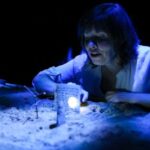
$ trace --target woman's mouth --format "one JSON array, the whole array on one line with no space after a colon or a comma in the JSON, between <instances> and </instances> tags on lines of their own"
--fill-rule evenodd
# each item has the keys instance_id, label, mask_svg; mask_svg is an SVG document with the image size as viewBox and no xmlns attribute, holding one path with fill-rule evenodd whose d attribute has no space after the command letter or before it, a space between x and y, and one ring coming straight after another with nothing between
<instances>
[{"instance_id":1,"label":"woman's mouth","mask_svg":"<svg viewBox=\"0 0 150 150\"><path fill-rule=\"evenodd\" d=\"M91 53L91 55L90 53L91 57L97 57L103 55L99 53Z\"/></svg>"}]
</instances>

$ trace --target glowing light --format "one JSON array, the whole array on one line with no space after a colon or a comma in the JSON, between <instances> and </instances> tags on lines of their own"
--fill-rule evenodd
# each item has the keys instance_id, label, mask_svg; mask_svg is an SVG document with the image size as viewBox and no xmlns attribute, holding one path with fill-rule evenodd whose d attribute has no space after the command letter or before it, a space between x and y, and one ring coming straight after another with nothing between
<instances>
[{"instance_id":1,"label":"glowing light","mask_svg":"<svg viewBox=\"0 0 150 150\"><path fill-rule=\"evenodd\" d=\"M72 96L73 97L69 97L68 102L69 107L73 109L74 109L80 106L80 102L77 98Z\"/></svg>"}]
</instances>

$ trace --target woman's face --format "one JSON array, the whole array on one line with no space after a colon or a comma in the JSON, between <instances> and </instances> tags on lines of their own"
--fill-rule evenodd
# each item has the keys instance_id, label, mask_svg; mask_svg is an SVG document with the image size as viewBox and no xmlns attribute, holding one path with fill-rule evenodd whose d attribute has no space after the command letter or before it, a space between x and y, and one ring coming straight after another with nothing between
<instances>
[{"instance_id":1,"label":"woman's face","mask_svg":"<svg viewBox=\"0 0 150 150\"><path fill-rule=\"evenodd\" d=\"M84 33L84 43L85 49L86 49L89 56L93 64L98 65L111 65L116 57L116 52L114 50L114 46L112 41L110 37L107 33L103 31L97 31L93 29L89 31Z\"/></svg>"}]
</instances>

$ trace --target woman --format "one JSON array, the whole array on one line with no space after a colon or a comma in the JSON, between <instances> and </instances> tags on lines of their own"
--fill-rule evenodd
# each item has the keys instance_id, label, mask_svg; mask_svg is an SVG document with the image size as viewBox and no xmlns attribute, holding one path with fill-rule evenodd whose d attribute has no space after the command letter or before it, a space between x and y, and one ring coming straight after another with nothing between
<instances>
[{"instance_id":1,"label":"woman","mask_svg":"<svg viewBox=\"0 0 150 150\"><path fill-rule=\"evenodd\" d=\"M58 83L62 82L65 83L69 82L73 82L82 86L83 90L83 101L87 100L88 94L91 99L103 99L114 102L125 102L139 104L150 108L150 76L149 78L150 70L150 47L140 45L140 43L137 35L129 17L126 12L119 4L111 3L104 3L97 6L85 14L81 18L79 22L78 29L78 33L84 52L84 53L76 57L72 60L60 66L56 67L51 67L42 71L36 75L33 81L33 85L39 93L45 93L48 95L55 92Z\"/></svg>"}]
</instances>

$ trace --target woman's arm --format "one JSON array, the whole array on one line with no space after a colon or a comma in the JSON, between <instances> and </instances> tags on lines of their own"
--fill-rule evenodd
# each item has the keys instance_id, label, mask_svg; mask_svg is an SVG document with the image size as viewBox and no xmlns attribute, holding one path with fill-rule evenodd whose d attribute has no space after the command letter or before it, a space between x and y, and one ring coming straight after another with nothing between
<instances>
[{"instance_id":1,"label":"woman's arm","mask_svg":"<svg viewBox=\"0 0 150 150\"><path fill-rule=\"evenodd\" d=\"M145 107L149 107L150 109L150 93L142 93L126 92L117 92L109 91L111 92L107 92L106 97L107 100L113 102L122 102L134 104L138 104L143 106Z\"/></svg>"},{"instance_id":2,"label":"woman's arm","mask_svg":"<svg viewBox=\"0 0 150 150\"><path fill-rule=\"evenodd\" d=\"M54 93L54 92L56 89L56 84L49 76L48 72L45 70L43 71L42 71L35 76L32 81L32 84L36 91L40 94L44 94L49 95L53 93Z\"/></svg>"},{"instance_id":3,"label":"woman's arm","mask_svg":"<svg viewBox=\"0 0 150 150\"><path fill-rule=\"evenodd\" d=\"M37 92L41 93L45 92L44 93L48 95L54 93L56 90L57 83L64 83L68 81L66 80L70 81L73 77L73 60L65 64L61 65L57 67L51 67L40 72L33 78L32 84L34 88L35 88Z\"/></svg>"},{"instance_id":4,"label":"woman's arm","mask_svg":"<svg viewBox=\"0 0 150 150\"><path fill-rule=\"evenodd\" d=\"M106 98L108 101L117 102L125 102L135 104L139 104L150 108L150 47L144 46L140 46L140 47L138 50L138 58L137 63L135 76L132 91L135 91L133 92L122 92L118 91L114 92L115 91L109 92L107 92L106 97Z\"/></svg>"},{"instance_id":5,"label":"woman's arm","mask_svg":"<svg viewBox=\"0 0 150 150\"><path fill-rule=\"evenodd\" d=\"M51 67L40 72L33 78L32 84L36 91L40 93L46 93L48 95L54 93L56 91L57 83L63 83L74 82L74 81L76 74L77 73L81 71L83 66L84 66L85 62L87 58L85 54L83 54L78 56L77 56L72 60L62 65L55 67Z\"/></svg>"}]
</instances>

